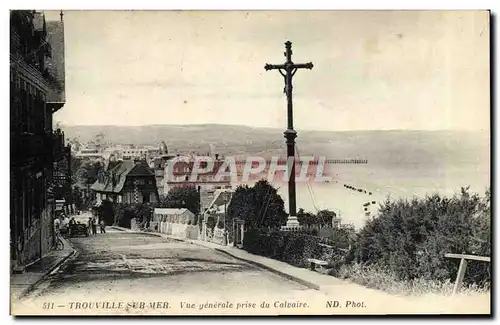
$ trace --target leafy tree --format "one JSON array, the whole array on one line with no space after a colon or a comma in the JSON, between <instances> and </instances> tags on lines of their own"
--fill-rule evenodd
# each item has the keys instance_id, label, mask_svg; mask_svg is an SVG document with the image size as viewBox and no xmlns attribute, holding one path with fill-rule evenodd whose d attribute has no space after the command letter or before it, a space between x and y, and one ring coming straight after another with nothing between
<instances>
[{"instance_id":1,"label":"leafy tree","mask_svg":"<svg viewBox=\"0 0 500 325\"><path fill-rule=\"evenodd\" d=\"M71 138L73 139L68 139L68 144L76 151L80 151L81 147L82 149L82 144L80 142L77 138Z\"/></svg>"},{"instance_id":2,"label":"leafy tree","mask_svg":"<svg viewBox=\"0 0 500 325\"><path fill-rule=\"evenodd\" d=\"M177 187L179 188L174 188L169 191L164 199L162 199L158 206L166 208L186 208L196 215L199 213L200 205L200 195L196 188L192 187Z\"/></svg>"},{"instance_id":3,"label":"leafy tree","mask_svg":"<svg viewBox=\"0 0 500 325\"><path fill-rule=\"evenodd\" d=\"M72 193L73 202L78 210L82 210L84 207L84 203L82 199L82 193L81 189L76 186L73 186Z\"/></svg>"},{"instance_id":4,"label":"leafy tree","mask_svg":"<svg viewBox=\"0 0 500 325\"><path fill-rule=\"evenodd\" d=\"M279 195L276 189L265 180L259 180L253 187L245 186L239 186L236 190L227 209L228 220L231 225L234 218L239 218L245 220L245 224L248 229L252 229L264 227L276 228L286 224L287 215L284 209L284 201Z\"/></svg>"},{"instance_id":5,"label":"leafy tree","mask_svg":"<svg viewBox=\"0 0 500 325\"><path fill-rule=\"evenodd\" d=\"M112 202L108 200L102 200L101 205L101 206L97 208L99 219L99 223L102 219L106 225L112 225L115 217L115 210Z\"/></svg>"},{"instance_id":6,"label":"leafy tree","mask_svg":"<svg viewBox=\"0 0 500 325\"><path fill-rule=\"evenodd\" d=\"M336 216L336 212L329 210L321 210L317 212L317 215L309 212L305 212L301 207L297 213L297 218L300 224L308 228L312 226L316 226L323 227L332 225L332 221Z\"/></svg>"},{"instance_id":7,"label":"leafy tree","mask_svg":"<svg viewBox=\"0 0 500 325\"><path fill-rule=\"evenodd\" d=\"M336 213L332 211L328 210L321 210L319 211L318 212L316 218L318 224L322 227L327 226L331 226L332 224L333 219L336 217Z\"/></svg>"},{"instance_id":8,"label":"leafy tree","mask_svg":"<svg viewBox=\"0 0 500 325\"><path fill-rule=\"evenodd\" d=\"M317 224L317 216L314 214L309 212L305 212L304 209L300 208L297 213L297 219L300 225L309 228L312 226Z\"/></svg>"},{"instance_id":9,"label":"leafy tree","mask_svg":"<svg viewBox=\"0 0 500 325\"><path fill-rule=\"evenodd\" d=\"M99 161L93 161L95 162L88 161L84 161L79 167L76 172L76 179L79 184L86 186L90 186L96 182L99 178L102 173L104 173L104 165Z\"/></svg>"},{"instance_id":10,"label":"leafy tree","mask_svg":"<svg viewBox=\"0 0 500 325\"><path fill-rule=\"evenodd\" d=\"M78 178L78 172L82 164L82 160L74 156L71 156L70 166L71 176L71 183L73 184L77 184L79 179Z\"/></svg>"}]
</instances>

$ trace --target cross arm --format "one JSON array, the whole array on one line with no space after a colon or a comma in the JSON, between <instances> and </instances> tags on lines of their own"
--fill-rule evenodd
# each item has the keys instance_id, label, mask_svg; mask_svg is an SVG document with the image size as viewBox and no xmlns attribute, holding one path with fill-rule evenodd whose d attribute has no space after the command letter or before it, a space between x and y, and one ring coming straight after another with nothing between
<instances>
[{"instance_id":1,"label":"cross arm","mask_svg":"<svg viewBox=\"0 0 500 325\"><path fill-rule=\"evenodd\" d=\"M308 69L312 69L314 66L312 62L308 62L310 63L300 64L293 64L294 68L299 69L305 69L303 68Z\"/></svg>"},{"instance_id":2,"label":"cross arm","mask_svg":"<svg viewBox=\"0 0 500 325\"><path fill-rule=\"evenodd\" d=\"M478 256L473 255L457 254L445 254L445 257L448 258L466 259L471 260L481 261L486 262L490 262L491 260L491 258L490 257Z\"/></svg>"},{"instance_id":3,"label":"cross arm","mask_svg":"<svg viewBox=\"0 0 500 325\"><path fill-rule=\"evenodd\" d=\"M279 65L267 64L266 63L265 68L266 71L273 70L285 69L285 65Z\"/></svg>"}]
</instances>

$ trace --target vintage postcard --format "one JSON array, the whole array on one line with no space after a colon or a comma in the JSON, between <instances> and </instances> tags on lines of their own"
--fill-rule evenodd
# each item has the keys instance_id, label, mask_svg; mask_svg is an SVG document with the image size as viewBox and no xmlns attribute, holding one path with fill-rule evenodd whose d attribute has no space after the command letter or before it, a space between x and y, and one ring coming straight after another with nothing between
<instances>
[{"instance_id":1,"label":"vintage postcard","mask_svg":"<svg viewBox=\"0 0 500 325\"><path fill-rule=\"evenodd\" d=\"M304 315L490 314L491 253L490 160L490 11L169 11L11 10L10 15L10 301L12 315Z\"/></svg>"}]
</instances>

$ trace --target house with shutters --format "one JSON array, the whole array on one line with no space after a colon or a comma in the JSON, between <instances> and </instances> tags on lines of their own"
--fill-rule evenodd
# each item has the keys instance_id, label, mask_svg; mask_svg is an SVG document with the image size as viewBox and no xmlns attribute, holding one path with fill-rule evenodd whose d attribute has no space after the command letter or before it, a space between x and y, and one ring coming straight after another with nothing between
<instances>
[{"instance_id":1,"label":"house with shutters","mask_svg":"<svg viewBox=\"0 0 500 325\"><path fill-rule=\"evenodd\" d=\"M135 204L142 203L155 203L159 200L154 171L144 162L140 161L136 162L128 160L124 161L118 161L108 165L108 168L90 188L96 193L97 202L98 206L104 200L106 200L117 203Z\"/></svg>"}]
</instances>

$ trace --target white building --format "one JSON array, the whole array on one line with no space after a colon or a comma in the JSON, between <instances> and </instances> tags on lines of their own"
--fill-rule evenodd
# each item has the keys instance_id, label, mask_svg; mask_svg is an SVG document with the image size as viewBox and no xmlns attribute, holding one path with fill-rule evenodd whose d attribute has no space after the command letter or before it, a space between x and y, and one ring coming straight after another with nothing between
<instances>
[{"instance_id":1,"label":"white building","mask_svg":"<svg viewBox=\"0 0 500 325\"><path fill-rule=\"evenodd\" d=\"M155 208L154 211L153 221L158 223L162 222L175 223L186 224L190 223L193 224L195 220L195 215L191 211L186 208Z\"/></svg>"},{"instance_id":2,"label":"white building","mask_svg":"<svg viewBox=\"0 0 500 325\"><path fill-rule=\"evenodd\" d=\"M78 151L75 155L76 158L85 159L85 158L90 159L98 159L103 158L103 154L96 148L88 147L84 147L86 148L82 148L79 152Z\"/></svg>"}]
</instances>

